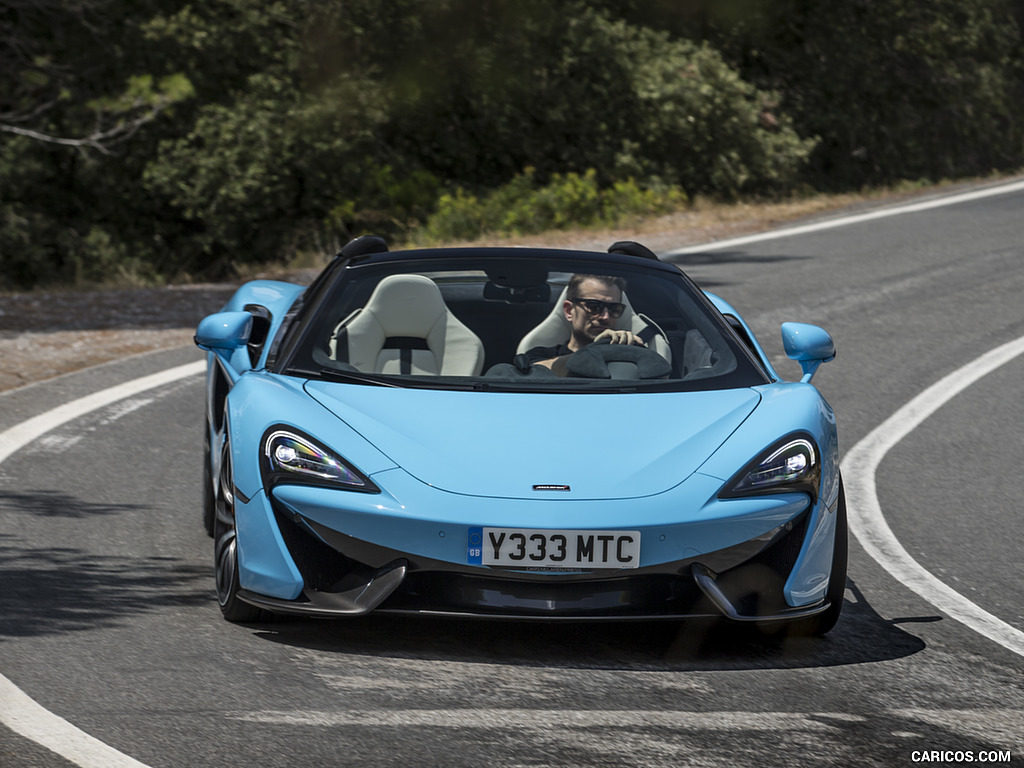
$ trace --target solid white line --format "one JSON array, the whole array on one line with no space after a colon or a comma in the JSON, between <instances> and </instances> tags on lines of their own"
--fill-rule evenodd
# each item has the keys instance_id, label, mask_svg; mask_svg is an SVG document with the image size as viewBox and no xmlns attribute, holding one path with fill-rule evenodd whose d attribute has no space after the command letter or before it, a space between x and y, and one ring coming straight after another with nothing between
<instances>
[{"instance_id":1,"label":"solid white line","mask_svg":"<svg viewBox=\"0 0 1024 768\"><path fill-rule=\"evenodd\" d=\"M82 731L67 721L43 708L20 690L7 678L0 673L0 723L28 739L49 749L82 768L147 768L144 764L120 752ZM206 364L204 360L169 369L106 389L72 401L26 421L0 433L0 463L49 431L74 419L142 392L202 373Z\"/></svg>"},{"instance_id":2,"label":"solid white line","mask_svg":"<svg viewBox=\"0 0 1024 768\"><path fill-rule=\"evenodd\" d=\"M0 722L26 738L47 748L82 768L148 768L144 764L114 749L45 709L26 695L5 677L0 674Z\"/></svg>"},{"instance_id":3,"label":"solid white line","mask_svg":"<svg viewBox=\"0 0 1024 768\"><path fill-rule=\"evenodd\" d=\"M72 401L12 427L0 434L0 463L18 450L47 432L85 414L140 393L202 372L205 368L205 360L169 369L115 386Z\"/></svg>"},{"instance_id":4,"label":"solid white line","mask_svg":"<svg viewBox=\"0 0 1024 768\"><path fill-rule=\"evenodd\" d=\"M938 579L918 563L904 548L887 524L878 499L875 478L877 469L887 452L947 402L981 378L1024 353L1024 336L994 349L950 374L920 393L854 446L841 463L847 492L850 527L865 550L894 577L944 613L1013 652L1024 656L1024 633L986 611Z\"/></svg>"},{"instance_id":5,"label":"solid white line","mask_svg":"<svg viewBox=\"0 0 1024 768\"><path fill-rule=\"evenodd\" d=\"M737 247L754 243L819 232L825 230L907 214L925 211L947 206L984 199L995 196L1024 191L1024 180L963 193L931 199L920 202L884 208L860 214L793 227L675 249L661 254L666 257Z\"/></svg>"}]
</instances>

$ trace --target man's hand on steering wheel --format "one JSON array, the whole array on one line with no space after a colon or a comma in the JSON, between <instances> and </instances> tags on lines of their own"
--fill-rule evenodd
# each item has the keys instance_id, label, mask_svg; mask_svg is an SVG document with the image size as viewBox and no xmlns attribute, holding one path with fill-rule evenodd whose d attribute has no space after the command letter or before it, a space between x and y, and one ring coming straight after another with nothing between
<instances>
[{"instance_id":1,"label":"man's hand on steering wheel","mask_svg":"<svg viewBox=\"0 0 1024 768\"><path fill-rule=\"evenodd\" d=\"M593 343L603 343L632 345L646 347L646 343L636 335L630 331L626 330L606 329L596 336Z\"/></svg>"}]
</instances>

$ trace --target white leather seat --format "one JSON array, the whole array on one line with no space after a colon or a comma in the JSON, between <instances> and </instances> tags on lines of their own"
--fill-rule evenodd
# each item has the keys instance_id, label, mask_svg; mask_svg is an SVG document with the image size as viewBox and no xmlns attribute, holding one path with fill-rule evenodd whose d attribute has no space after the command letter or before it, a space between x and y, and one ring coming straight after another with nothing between
<instances>
[{"instance_id":1,"label":"white leather seat","mask_svg":"<svg viewBox=\"0 0 1024 768\"><path fill-rule=\"evenodd\" d=\"M547 317L539 324L522 338L517 347L516 354L522 354L535 347L551 347L567 343L571 337L571 323L566 319L563 308L568 286L561 293ZM652 336L644 339L650 348L671 363L672 358L670 345L663 331L650 319L634 312L626 295L622 294L621 302L627 307L622 315L614 321L613 328L617 330L628 330L641 337ZM654 329L653 337L649 329Z\"/></svg>"},{"instance_id":2,"label":"white leather seat","mask_svg":"<svg viewBox=\"0 0 1024 768\"><path fill-rule=\"evenodd\" d=\"M365 306L347 318L335 329L330 342L331 358L350 364L361 372L386 374L475 376L480 374L484 363L484 350L480 339L450 312L436 284L423 275L392 275L385 278L377 285Z\"/></svg>"}]
</instances>

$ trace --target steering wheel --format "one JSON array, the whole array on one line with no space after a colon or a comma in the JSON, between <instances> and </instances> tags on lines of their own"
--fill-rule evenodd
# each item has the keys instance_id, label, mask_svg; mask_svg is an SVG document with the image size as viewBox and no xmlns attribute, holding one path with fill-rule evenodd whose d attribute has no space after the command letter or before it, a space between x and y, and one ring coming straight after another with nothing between
<instances>
[{"instance_id":1,"label":"steering wheel","mask_svg":"<svg viewBox=\"0 0 1024 768\"><path fill-rule=\"evenodd\" d=\"M569 377L599 379L642 380L667 378L671 372L671 365L658 353L646 347L622 344L611 344L608 340L602 339L558 361L564 369L564 375Z\"/></svg>"}]
</instances>

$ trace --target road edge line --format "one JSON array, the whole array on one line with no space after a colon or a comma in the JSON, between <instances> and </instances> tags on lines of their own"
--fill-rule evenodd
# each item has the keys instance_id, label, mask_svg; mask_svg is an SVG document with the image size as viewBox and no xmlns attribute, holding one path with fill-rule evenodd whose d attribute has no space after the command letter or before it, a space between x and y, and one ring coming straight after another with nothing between
<instances>
[{"instance_id":1,"label":"road edge line","mask_svg":"<svg viewBox=\"0 0 1024 768\"><path fill-rule=\"evenodd\" d=\"M6 677L0 674L0 722L23 737L55 753L82 768L149 768L146 765L104 743L47 710L28 696Z\"/></svg>"},{"instance_id":2,"label":"road edge line","mask_svg":"<svg viewBox=\"0 0 1024 768\"><path fill-rule=\"evenodd\" d=\"M31 441L69 421L128 397L201 372L205 369L206 361L196 361L162 371L84 396L52 409L11 427L0 434L0 463Z\"/></svg>"},{"instance_id":3,"label":"road edge line","mask_svg":"<svg viewBox=\"0 0 1024 768\"><path fill-rule=\"evenodd\" d=\"M27 739L55 753L82 768L148 768L145 764L120 752L49 711L29 697L4 675L0 674L0 723ZM142 392L202 373L207 365L204 360L168 369L93 393L57 407L8 429L0 434L0 464L24 446L48 432L74 419Z\"/></svg>"},{"instance_id":4,"label":"road edge line","mask_svg":"<svg viewBox=\"0 0 1024 768\"><path fill-rule=\"evenodd\" d=\"M980 200L1001 195L1024 191L1024 181L1016 181L966 192L943 196L914 203L906 203L882 208L860 214L856 214L780 229L669 250L661 255L669 260L673 257L707 252L789 237L810 234L835 228L873 221L900 215L920 212L953 205Z\"/></svg>"},{"instance_id":5,"label":"road edge line","mask_svg":"<svg viewBox=\"0 0 1024 768\"><path fill-rule=\"evenodd\" d=\"M985 610L947 585L918 563L904 548L887 523L877 495L876 471L887 452L944 405L983 377L1024 353L1024 336L993 349L949 374L914 397L857 443L847 454L841 463L847 493L850 528L865 551L891 575L918 595L950 617L1016 654L1024 656L1024 633Z\"/></svg>"}]
</instances>

